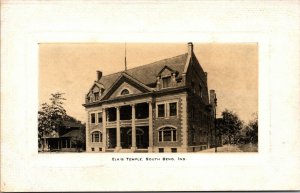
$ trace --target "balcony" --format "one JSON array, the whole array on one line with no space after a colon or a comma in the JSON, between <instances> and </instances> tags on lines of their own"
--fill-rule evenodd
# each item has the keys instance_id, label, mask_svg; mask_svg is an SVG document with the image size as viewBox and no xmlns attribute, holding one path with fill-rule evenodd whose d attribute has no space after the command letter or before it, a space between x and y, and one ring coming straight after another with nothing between
<instances>
[{"instance_id":1,"label":"balcony","mask_svg":"<svg viewBox=\"0 0 300 193\"><path fill-rule=\"evenodd\" d=\"M135 125L138 126L148 126L149 124L149 119L147 118L143 119L135 119ZM131 127L132 125L132 120L120 120L120 127ZM117 126L117 121L113 121L109 122L106 122L106 128L116 128Z\"/></svg>"},{"instance_id":2,"label":"balcony","mask_svg":"<svg viewBox=\"0 0 300 193\"><path fill-rule=\"evenodd\" d=\"M106 128L116 128L116 121L114 121L108 122L107 120L106 124Z\"/></svg>"},{"instance_id":3,"label":"balcony","mask_svg":"<svg viewBox=\"0 0 300 193\"><path fill-rule=\"evenodd\" d=\"M136 126L145 126L149 125L149 119L147 118L143 119L136 119L135 122Z\"/></svg>"}]
</instances>

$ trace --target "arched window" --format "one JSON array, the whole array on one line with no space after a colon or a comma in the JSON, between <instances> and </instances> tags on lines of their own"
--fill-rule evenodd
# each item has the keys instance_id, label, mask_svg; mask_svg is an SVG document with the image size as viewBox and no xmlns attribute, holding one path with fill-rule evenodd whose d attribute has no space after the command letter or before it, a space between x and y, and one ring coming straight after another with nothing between
<instances>
[{"instance_id":1,"label":"arched window","mask_svg":"<svg viewBox=\"0 0 300 193\"><path fill-rule=\"evenodd\" d=\"M170 127L164 127L160 129L159 130L159 142L169 141L173 142L177 140L177 132L176 128Z\"/></svg>"},{"instance_id":2,"label":"arched window","mask_svg":"<svg viewBox=\"0 0 300 193\"><path fill-rule=\"evenodd\" d=\"M99 131L94 131L92 134L92 142L102 142L102 133Z\"/></svg>"},{"instance_id":3,"label":"arched window","mask_svg":"<svg viewBox=\"0 0 300 193\"><path fill-rule=\"evenodd\" d=\"M121 95L125 95L129 94L129 91L127 89L123 89L121 92Z\"/></svg>"}]
</instances>

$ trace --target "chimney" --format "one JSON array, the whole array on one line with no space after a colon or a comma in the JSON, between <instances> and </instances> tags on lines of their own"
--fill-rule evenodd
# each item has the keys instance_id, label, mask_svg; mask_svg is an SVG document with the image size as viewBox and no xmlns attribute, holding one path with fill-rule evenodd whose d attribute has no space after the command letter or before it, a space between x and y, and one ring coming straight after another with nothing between
<instances>
[{"instance_id":1,"label":"chimney","mask_svg":"<svg viewBox=\"0 0 300 193\"><path fill-rule=\"evenodd\" d=\"M188 54L191 55L192 55L193 51L193 44L194 43L190 42L188 44Z\"/></svg>"},{"instance_id":2,"label":"chimney","mask_svg":"<svg viewBox=\"0 0 300 193\"><path fill-rule=\"evenodd\" d=\"M215 92L215 90L210 90L210 103L212 106L213 108L215 105L215 101L214 103L216 95Z\"/></svg>"},{"instance_id":3,"label":"chimney","mask_svg":"<svg viewBox=\"0 0 300 193\"><path fill-rule=\"evenodd\" d=\"M102 72L101 71L97 71L97 81L99 81L100 80L102 76Z\"/></svg>"},{"instance_id":4,"label":"chimney","mask_svg":"<svg viewBox=\"0 0 300 193\"><path fill-rule=\"evenodd\" d=\"M217 104L216 105L217 101L215 90L210 90L210 104L212 108L212 115L215 115L215 112Z\"/></svg>"}]
</instances>

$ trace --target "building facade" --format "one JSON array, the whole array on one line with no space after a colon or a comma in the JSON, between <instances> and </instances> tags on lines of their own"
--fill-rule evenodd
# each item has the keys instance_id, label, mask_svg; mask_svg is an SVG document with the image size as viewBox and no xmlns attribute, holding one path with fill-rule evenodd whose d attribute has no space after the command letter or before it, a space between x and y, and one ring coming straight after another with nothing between
<instances>
[{"instance_id":1,"label":"building facade","mask_svg":"<svg viewBox=\"0 0 300 193\"><path fill-rule=\"evenodd\" d=\"M177 56L105 76L102 76L102 71L97 71L97 79L93 84L86 95L84 107L87 113L86 136L86 148L87 152L188 152L199 151L210 147L213 142L214 118L214 103L215 93L213 89L208 93L207 77L207 73L204 72L193 51L193 44L188 42L187 53Z\"/></svg>"},{"instance_id":2,"label":"building facade","mask_svg":"<svg viewBox=\"0 0 300 193\"><path fill-rule=\"evenodd\" d=\"M57 130L59 131L53 131L49 134L43 136L39 145L39 151L57 151L68 152L83 151L84 147L84 144L80 143L79 145L78 140L79 140L84 142L85 132L85 130L84 125L78 122L74 121L65 121L67 120L63 121L61 127Z\"/></svg>"}]
</instances>

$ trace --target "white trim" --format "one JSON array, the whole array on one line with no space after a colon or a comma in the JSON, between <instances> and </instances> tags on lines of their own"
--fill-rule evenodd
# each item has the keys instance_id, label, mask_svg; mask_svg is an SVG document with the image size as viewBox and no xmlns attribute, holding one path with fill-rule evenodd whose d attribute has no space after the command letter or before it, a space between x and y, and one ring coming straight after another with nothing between
<instances>
[{"instance_id":1,"label":"white trim","mask_svg":"<svg viewBox=\"0 0 300 193\"><path fill-rule=\"evenodd\" d=\"M175 102L168 102L168 106L167 104L168 108L168 112L167 110L168 114L168 117L178 117L179 110L178 109L178 103L180 102L175 101L177 102L173 101ZM176 103L176 115L175 116L171 116L169 115L170 113L170 104L172 103Z\"/></svg>"},{"instance_id":2,"label":"white trim","mask_svg":"<svg viewBox=\"0 0 300 193\"><path fill-rule=\"evenodd\" d=\"M99 129L93 129L92 132L91 130L89 134L93 134L91 133L98 131L101 133L103 132Z\"/></svg>"},{"instance_id":3,"label":"white trim","mask_svg":"<svg viewBox=\"0 0 300 193\"><path fill-rule=\"evenodd\" d=\"M120 89L120 93L119 91L118 96L125 96L125 95L121 95L122 91L126 89L127 89L129 93L127 94L126 95L129 95L133 93L133 92L128 86L124 86L122 89L121 91ZM120 88L122 85L119 87ZM123 84L124 84L124 83L123 82Z\"/></svg>"},{"instance_id":4,"label":"white trim","mask_svg":"<svg viewBox=\"0 0 300 193\"><path fill-rule=\"evenodd\" d=\"M171 127L176 129L177 131L178 128L176 126L168 124L161 126L156 129L159 130L165 127Z\"/></svg>"},{"instance_id":5,"label":"white trim","mask_svg":"<svg viewBox=\"0 0 300 193\"><path fill-rule=\"evenodd\" d=\"M102 143L103 141L103 133L101 131L95 130L91 133L90 132L91 138L91 142L92 144L97 143ZM94 136L93 133L95 132L99 132L99 140L100 141L96 142L93 137Z\"/></svg>"},{"instance_id":6,"label":"white trim","mask_svg":"<svg viewBox=\"0 0 300 193\"><path fill-rule=\"evenodd\" d=\"M167 107L166 102L158 102L160 103L156 103L156 118L166 118L167 116L166 111L167 113L166 105ZM158 114L158 105L164 105L164 116L163 117L159 117Z\"/></svg>"},{"instance_id":7,"label":"white trim","mask_svg":"<svg viewBox=\"0 0 300 193\"><path fill-rule=\"evenodd\" d=\"M97 121L96 116L96 112L92 111L94 112L90 112L89 115L89 124L96 124L96 119ZM95 123L92 123L92 114L95 114Z\"/></svg>"},{"instance_id":8,"label":"white trim","mask_svg":"<svg viewBox=\"0 0 300 193\"><path fill-rule=\"evenodd\" d=\"M158 142L173 142L177 142L178 138L177 134L179 133L177 132L178 130L176 126L170 125L162 125L164 126L159 126L161 127L157 128L158 132ZM174 128L172 129L171 130L171 141L164 141L164 133L163 129L165 128L167 127ZM159 135L161 128L162 130L162 140L160 141L159 139ZM176 132L176 139L175 141L173 140L174 136L174 129Z\"/></svg>"},{"instance_id":9,"label":"white trim","mask_svg":"<svg viewBox=\"0 0 300 193\"><path fill-rule=\"evenodd\" d=\"M101 114L102 122L103 124L103 115L102 117L103 111L102 110L100 111L96 111L96 123L98 126L99 122L99 116L98 116L100 112Z\"/></svg>"},{"instance_id":10,"label":"white trim","mask_svg":"<svg viewBox=\"0 0 300 193\"><path fill-rule=\"evenodd\" d=\"M168 100L164 101L156 102L156 118L167 118L165 119L172 118L177 118L179 115L179 99L171 99L173 100ZM169 109L170 103L176 103L176 116L170 116L170 111L169 113L170 107ZM158 117L158 105L162 105L160 104L164 104L164 108L165 112L164 113L164 117Z\"/></svg>"}]
</instances>

